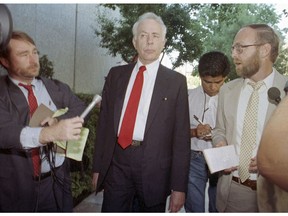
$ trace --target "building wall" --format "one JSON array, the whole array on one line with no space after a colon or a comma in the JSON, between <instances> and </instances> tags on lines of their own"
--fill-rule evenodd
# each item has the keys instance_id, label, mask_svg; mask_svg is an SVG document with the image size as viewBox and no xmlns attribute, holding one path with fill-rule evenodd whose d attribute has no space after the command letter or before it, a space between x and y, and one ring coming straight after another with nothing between
<instances>
[{"instance_id":1,"label":"building wall","mask_svg":"<svg viewBox=\"0 0 288 216\"><path fill-rule=\"evenodd\" d=\"M77 93L83 93L100 94L104 84L105 78L110 68L121 63L120 57L114 58L107 54L107 50L99 47L100 38L95 37L94 30L97 26L97 13L106 9L97 4L7 4L12 16L13 22L13 29L27 32L34 40L41 55L47 55L48 59L54 64L54 78L62 81L66 83ZM111 15L117 16L116 13Z\"/></svg>"}]
</instances>

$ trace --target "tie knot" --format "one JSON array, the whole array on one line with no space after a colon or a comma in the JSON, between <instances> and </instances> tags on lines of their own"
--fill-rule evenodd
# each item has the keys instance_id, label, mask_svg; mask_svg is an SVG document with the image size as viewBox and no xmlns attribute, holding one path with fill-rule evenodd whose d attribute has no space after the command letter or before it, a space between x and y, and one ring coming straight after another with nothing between
<instances>
[{"instance_id":1,"label":"tie knot","mask_svg":"<svg viewBox=\"0 0 288 216\"><path fill-rule=\"evenodd\" d=\"M19 83L19 86L21 86L25 88L27 90L29 91L27 92L32 92L32 85L30 85L32 84L28 85L22 83Z\"/></svg>"},{"instance_id":2,"label":"tie knot","mask_svg":"<svg viewBox=\"0 0 288 216\"><path fill-rule=\"evenodd\" d=\"M252 88L256 91L260 89L263 84L264 86L264 82L262 81L260 81L256 83L254 82L248 82L248 84L252 86Z\"/></svg>"},{"instance_id":3,"label":"tie knot","mask_svg":"<svg viewBox=\"0 0 288 216\"><path fill-rule=\"evenodd\" d=\"M141 72L144 72L146 70L146 66L142 65L141 67L140 65L139 72L143 73Z\"/></svg>"}]
</instances>

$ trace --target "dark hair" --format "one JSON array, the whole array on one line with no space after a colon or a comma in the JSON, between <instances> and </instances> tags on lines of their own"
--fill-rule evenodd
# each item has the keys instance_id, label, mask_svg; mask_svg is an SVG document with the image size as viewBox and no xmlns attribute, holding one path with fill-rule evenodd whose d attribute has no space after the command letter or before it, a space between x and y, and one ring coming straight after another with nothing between
<instances>
[{"instance_id":1,"label":"dark hair","mask_svg":"<svg viewBox=\"0 0 288 216\"><path fill-rule=\"evenodd\" d=\"M27 33L19 31L13 31L11 37L11 39L13 39L21 41L26 41L34 45L35 45L35 42L34 41ZM9 43L8 45L4 50L0 52L0 57L7 59L9 56L11 50L10 49Z\"/></svg>"},{"instance_id":2,"label":"dark hair","mask_svg":"<svg viewBox=\"0 0 288 216\"><path fill-rule=\"evenodd\" d=\"M271 45L270 60L273 62L271 63L275 63L279 53L279 37L271 27L265 24L252 24L242 27L245 28L251 28L257 31L257 42L260 43L264 43L262 44L268 43Z\"/></svg>"},{"instance_id":3,"label":"dark hair","mask_svg":"<svg viewBox=\"0 0 288 216\"><path fill-rule=\"evenodd\" d=\"M200 58L198 68L199 73L200 77L211 76L213 77L220 76L226 77L230 71L230 64L228 58L224 53L217 51L213 51L203 54Z\"/></svg>"}]
</instances>

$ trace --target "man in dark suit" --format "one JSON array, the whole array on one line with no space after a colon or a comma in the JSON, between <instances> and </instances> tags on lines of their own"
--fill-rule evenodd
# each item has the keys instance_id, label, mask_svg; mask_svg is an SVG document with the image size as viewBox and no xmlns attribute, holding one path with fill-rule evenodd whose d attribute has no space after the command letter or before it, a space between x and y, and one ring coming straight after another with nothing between
<instances>
[{"instance_id":1,"label":"man in dark suit","mask_svg":"<svg viewBox=\"0 0 288 216\"><path fill-rule=\"evenodd\" d=\"M166 28L161 18L152 13L144 13L133 26L133 44L138 53L137 63L112 68L107 77L103 92L103 97L97 131L95 146L93 168L93 185L98 191L104 188L104 198L102 208L102 212L132 212L134 198L138 201L138 212L164 212L167 197L171 194L168 210L172 212L178 212L185 202L185 194L187 189L190 154L189 119L187 84L184 76L161 65L158 59L165 45ZM122 135L125 116L125 111L129 105L128 101L135 78L139 68L145 64L146 69L143 73L144 81L137 113L132 139L127 147L122 147Z\"/></svg>"},{"instance_id":2,"label":"man in dark suit","mask_svg":"<svg viewBox=\"0 0 288 216\"><path fill-rule=\"evenodd\" d=\"M73 211L71 184L69 173L69 165L64 156L56 153L57 147L52 142L56 141L75 140L79 139L81 128L83 123L83 119L75 116L80 115L85 108L85 104L77 97L73 93L67 85L58 81L39 77L39 60L38 51L32 38L24 32L13 32L11 39L6 49L0 53L0 61L2 66L8 71L8 75L1 77L0 82L0 164L1 168L0 177L0 212L40 212ZM37 127L29 127L29 121L33 114L31 96L35 99L33 103L36 107L42 104L46 105L50 110L55 111L62 108L68 107L68 112L57 119L48 117L42 121L41 126ZM37 162L38 168L34 165L34 156L40 158ZM27 86L31 89L27 90Z\"/></svg>"}]
</instances>

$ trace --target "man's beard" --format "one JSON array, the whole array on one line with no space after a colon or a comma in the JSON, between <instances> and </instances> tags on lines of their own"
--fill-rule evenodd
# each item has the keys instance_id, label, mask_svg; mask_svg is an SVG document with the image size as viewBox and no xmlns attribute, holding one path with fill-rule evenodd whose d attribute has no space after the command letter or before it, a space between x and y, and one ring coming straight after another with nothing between
<instances>
[{"instance_id":1,"label":"man's beard","mask_svg":"<svg viewBox=\"0 0 288 216\"><path fill-rule=\"evenodd\" d=\"M40 69L39 64L35 64L33 65L32 65L24 69L22 69L18 72L21 74L22 74L22 76L29 78L33 78L38 76L39 75L39 71Z\"/></svg>"},{"instance_id":2,"label":"man's beard","mask_svg":"<svg viewBox=\"0 0 288 216\"><path fill-rule=\"evenodd\" d=\"M236 71L238 75L245 78L249 78L256 74L259 70L260 66L258 55L254 55L253 59L247 63L249 64L247 65L242 67L242 69L239 69Z\"/></svg>"}]
</instances>

